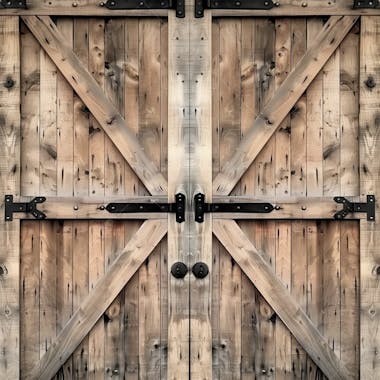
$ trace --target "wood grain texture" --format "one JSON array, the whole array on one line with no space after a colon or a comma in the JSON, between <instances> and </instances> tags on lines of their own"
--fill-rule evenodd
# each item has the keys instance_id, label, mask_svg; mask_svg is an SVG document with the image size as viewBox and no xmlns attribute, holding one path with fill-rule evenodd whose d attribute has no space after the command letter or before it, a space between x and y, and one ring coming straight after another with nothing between
<instances>
[{"instance_id":1,"label":"wood grain texture","mask_svg":"<svg viewBox=\"0 0 380 380\"><path fill-rule=\"evenodd\" d=\"M7 194L20 195L20 63L19 32L19 17L0 17L0 143L0 195L1 199ZM19 281L20 271L20 258L19 254L20 226L19 221L7 222L0 220L0 240L2 248L0 255L0 278L1 282L0 295L0 345L0 368L2 375L7 378L18 378L20 362L20 333L19 329L20 317L19 311L20 297L20 285ZM4 204L2 200L0 210L2 215L4 211Z\"/></svg>"},{"instance_id":2,"label":"wood grain texture","mask_svg":"<svg viewBox=\"0 0 380 380\"><path fill-rule=\"evenodd\" d=\"M221 172L214 178L213 190L214 194L225 195L229 194L241 176L250 165L275 131L284 118L318 73L331 55L335 50L356 21L356 17L344 16L346 17L332 17L325 25L322 31L316 38L313 44L279 88L254 122L249 131L231 159L222 167ZM260 143L252 144L253 141Z\"/></svg>"},{"instance_id":3,"label":"wood grain texture","mask_svg":"<svg viewBox=\"0 0 380 380\"><path fill-rule=\"evenodd\" d=\"M165 192L167 188L166 180L147 156L138 142L135 135L129 128L125 126L125 122L122 116L105 95L100 87L88 71L80 62L78 58L70 48L66 44L61 34L49 17L42 17L24 16L24 21L62 73L78 94L109 137L110 137L128 162L152 194L160 194Z\"/></svg>"},{"instance_id":4,"label":"wood grain texture","mask_svg":"<svg viewBox=\"0 0 380 380\"><path fill-rule=\"evenodd\" d=\"M289 295L288 291L282 283L276 276L257 250L240 229L234 221L214 221L213 226L214 233L253 282L260 292L270 304L298 341L310 356L324 372L328 377L336 379L354 379L353 375L346 369L328 346L328 344L310 320L297 302Z\"/></svg>"},{"instance_id":5,"label":"wood grain texture","mask_svg":"<svg viewBox=\"0 0 380 380\"><path fill-rule=\"evenodd\" d=\"M84 300L54 341L47 352L40 361L34 367L32 371L26 374L25 379L31 379L50 378L53 376L91 329L112 301L117 295L162 238L166 232L167 224L165 220L160 221L146 221L139 230L127 244L110 267L105 275L100 279L95 287Z\"/></svg>"},{"instance_id":6,"label":"wood grain texture","mask_svg":"<svg viewBox=\"0 0 380 380\"><path fill-rule=\"evenodd\" d=\"M380 50L378 44L374 44L380 32L380 17L362 17L361 22L360 47L360 111L359 115L360 135L359 145L360 159L360 194L375 194L376 198L380 198L379 162L378 158L380 146L379 131L379 117L380 77L379 62ZM362 378L375 379L380 376L380 359L377 353L379 349L380 335L379 322L380 305L379 292L380 270L379 237L379 221L372 223L363 220L360 225L360 343L360 374ZM371 84L376 83L371 89Z\"/></svg>"}]
</instances>

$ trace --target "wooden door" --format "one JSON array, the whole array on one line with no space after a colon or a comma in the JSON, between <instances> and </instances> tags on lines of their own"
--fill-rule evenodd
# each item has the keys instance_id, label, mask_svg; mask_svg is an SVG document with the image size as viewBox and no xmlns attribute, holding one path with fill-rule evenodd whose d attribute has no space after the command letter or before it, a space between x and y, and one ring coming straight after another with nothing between
<instances>
[{"instance_id":1,"label":"wooden door","mask_svg":"<svg viewBox=\"0 0 380 380\"><path fill-rule=\"evenodd\" d=\"M378 152L380 60L380 8L352 9L352 1L296 3L288 0L269 10L205 10L204 17L194 18L194 1L186 0L186 18L177 18L174 10L111 10L92 0L76 2L31 0L26 10L0 8L0 196L13 195L1 203L0 241L3 248L0 254L0 378L9 379L320 379L379 379L379 284L378 215L363 211L378 197L379 179ZM109 213L111 203L172 204L179 192L186 197L185 221L180 223L175 213L157 212ZM232 212L205 212L203 223L195 220L195 194L204 194L206 203L239 204ZM29 202L36 196L47 197L35 207L47 217L42 219L13 208L32 207ZM274 207L270 213L244 213L244 203L265 203ZM355 211L336 219L344 206L334 200L337 195L355 203ZM210 272L201 279L192 270L199 261ZM179 261L188 271L179 279L171 271Z\"/></svg>"}]
</instances>

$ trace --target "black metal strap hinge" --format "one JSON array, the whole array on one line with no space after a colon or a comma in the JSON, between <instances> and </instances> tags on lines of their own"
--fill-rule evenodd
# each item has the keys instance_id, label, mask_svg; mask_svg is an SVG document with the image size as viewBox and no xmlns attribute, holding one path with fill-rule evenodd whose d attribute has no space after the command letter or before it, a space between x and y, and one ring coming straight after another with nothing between
<instances>
[{"instance_id":1,"label":"black metal strap hinge","mask_svg":"<svg viewBox=\"0 0 380 380\"><path fill-rule=\"evenodd\" d=\"M181 18L185 17L185 0L109 0L103 4L106 8L114 10L119 10L150 9L172 9L176 10L176 17Z\"/></svg>"},{"instance_id":2,"label":"black metal strap hinge","mask_svg":"<svg viewBox=\"0 0 380 380\"><path fill-rule=\"evenodd\" d=\"M343 204L343 209L334 214L334 218L338 220L344 219L347 215L351 213L364 212L367 214L367 221L375 221L375 195L367 195L367 202L365 203L356 202L352 202L341 196L334 197L334 201L338 203Z\"/></svg>"},{"instance_id":3,"label":"black metal strap hinge","mask_svg":"<svg viewBox=\"0 0 380 380\"><path fill-rule=\"evenodd\" d=\"M37 205L46 201L46 197L36 197L29 202L25 202L17 203L13 202L13 195L5 195L5 221L13 221L13 214L17 212L20 213L29 213L33 215L37 219L45 219L46 215L42 212L37 209Z\"/></svg>"},{"instance_id":4,"label":"black metal strap hinge","mask_svg":"<svg viewBox=\"0 0 380 380\"><path fill-rule=\"evenodd\" d=\"M269 203L205 203L205 197L203 193L199 193L194 196L195 220L196 222L201 223L204 221L204 213L257 213L269 213L274 210L274 206Z\"/></svg>"},{"instance_id":5,"label":"black metal strap hinge","mask_svg":"<svg viewBox=\"0 0 380 380\"><path fill-rule=\"evenodd\" d=\"M26 9L27 7L26 0L0 0L0 8L15 9Z\"/></svg>"},{"instance_id":6,"label":"black metal strap hinge","mask_svg":"<svg viewBox=\"0 0 380 380\"><path fill-rule=\"evenodd\" d=\"M185 221L186 198L184 194L179 193L175 195L175 203L115 203L111 203L106 206L106 210L111 213L176 213L176 222L181 223Z\"/></svg>"},{"instance_id":7,"label":"black metal strap hinge","mask_svg":"<svg viewBox=\"0 0 380 380\"><path fill-rule=\"evenodd\" d=\"M353 9L373 9L378 7L379 5L379 0L354 0Z\"/></svg>"},{"instance_id":8,"label":"black metal strap hinge","mask_svg":"<svg viewBox=\"0 0 380 380\"><path fill-rule=\"evenodd\" d=\"M195 17L200 18L204 16L204 9L246 9L250 10L254 9L259 10L268 10L279 4L278 2L274 2L271 0L195 0Z\"/></svg>"}]
</instances>

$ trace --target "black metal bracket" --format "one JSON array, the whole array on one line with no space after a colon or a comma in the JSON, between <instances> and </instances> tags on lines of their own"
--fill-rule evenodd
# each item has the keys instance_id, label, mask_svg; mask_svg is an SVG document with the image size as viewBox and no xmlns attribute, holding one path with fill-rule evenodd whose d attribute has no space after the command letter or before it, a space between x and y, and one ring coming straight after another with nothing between
<instances>
[{"instance_id":1,"label":"black metal bracket","mask_svg":"<svg viewBox=\"0 0 380 380\"><path fill-rule=\"evenodd\" d=\"M109 9L118 10L124 10L131 9L129 10L142 9L176 9L176 17L181 18L185 18L185 0L109 0L103 4Z\"/></svg>"},{"instance_id":2,"label":"black metal bracket","mask_svg":"<svg viewBox=\"0 0 380 380\"><path fill-rule=\"evenodd\" d=\"M45 219L46 215L42 212L37 209L37 205L46 201L46 197L36 197L29 202L13 203L13 195L5 195L5 221L13 221L13 213L29 213L33 215L37 219Z\"/></svg>"},{"instance_id":3,"label":"black metal bracket","mask_svg":"<svg viewBox=\"0 0 380 380\"><path fill-rule=\"evenodd\" d=\"M195 17L200 18L204 16L204 9L246 9L267 10L272 9L277 3L275 3L271 0L195 0Z\"/></svg>"},{"instance_id":4,"label":"black metal bracket","mask_svg":"<svg viewBox=\"0 0 380 380\"><path fill-rule=\"evenodd\" d=\"M0 8L13 9L27 9L27 7L26 0L0 0Z\"/></svg>"},{"instance_id":5,"label":"black metal bracket","mask_svg":"<svg viewBox=\"0 0 380 380\"><path fill-rule=\"evenodd\" d=\"M373 9L378 7L379 5L379 0L354 0L353 9Z\"/></svg>"},{"instance_id":6,"label":"black metal bracket","mask_svg":"<svg viewBox=\"0 0 380 380\"><path fill-rule=\"evenodd\" d=\"M175 203L116 203L111 203L106 206L106 210L111 213L161 213L165 212L170 213L176 213L176 220L179 224L185 221L185 212L186 204L185 206L186 199L185 194L179 193L175 195Z\"/></svg>"},{"instance_id":7,"label":"black metal bracket","mask_svg":"<svg viewBox=\"0 0 380 380\"><path fill-rule=\"evenodd\" d=\"M204 220L204 213L257 213L269 213L274 210L274 206L269 203L205 203L205 197L203 193L199 193L194 196L195 221L201 224Z\"/></svg>"},{"instance_id":8,"label":"black metal bracket","mask_svg":"<svg viewBox=\"0 0 380 380\"><path fill-rule=\"evenodd\" d=\"M375 221L375 195L367 195L367 202L365 203L356 202L352 202L343 197L337 196L339 197L334 197L334 201L338 203L343 204L343 209L334 214L334 218L338 220L344 219L348 214L352 213L363 212L367 213L367 221Z\"/></svg>"}]
</instances>

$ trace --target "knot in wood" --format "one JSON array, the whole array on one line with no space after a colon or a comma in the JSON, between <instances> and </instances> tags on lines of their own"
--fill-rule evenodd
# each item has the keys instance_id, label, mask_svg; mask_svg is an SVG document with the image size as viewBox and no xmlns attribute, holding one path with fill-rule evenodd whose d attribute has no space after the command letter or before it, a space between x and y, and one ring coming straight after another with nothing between
<instances>
[{"instance_id":1,"label":"knot in wood","mask_svg":"<svg viewBox=\"0 0 380 380\"><path fill-rule=\"evenodd\" d=\"M5 82L4 85L4 87L9 89L13 87L15 85L15 81L10 77L8 77Z\"/></svg>"},{"instance_id":2,"label":"knot in wood","mask_svg":"<svg viewBox=\"0 0 380 380\"><path fill-rule=\"evenodd\" d=\"M367 87L371 89L375 87L376 85L376 83L373 77L371 76L369 76L365 82L364 82Z\"/></svg>"}]
</instances>

